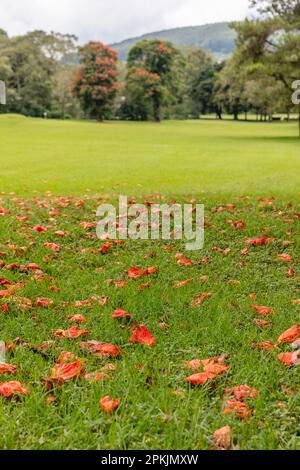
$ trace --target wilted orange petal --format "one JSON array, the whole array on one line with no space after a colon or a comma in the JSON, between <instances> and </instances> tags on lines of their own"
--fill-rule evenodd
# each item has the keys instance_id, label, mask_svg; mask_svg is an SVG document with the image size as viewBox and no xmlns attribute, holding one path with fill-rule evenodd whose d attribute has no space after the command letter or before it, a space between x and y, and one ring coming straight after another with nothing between
<instances>
[{"instance_id":1,"label":"wilted orange petal","mask_svg":"<svg viewBox=\"0 0 300 470\"><path fill-rule=\"evenodd\" d=\"M245 419L249 417L251 414L251 412L244 403L238 400L234 399L229 399L225 404L225 406L223 412L225 415L229 415L236 414L237 417L241 419Z\"/></svg>"},{"instance_id":2,"label":"wilted orange petal","mask_svg":"<svg viewBox=\"0 0 300 470\"><path fill-rule=\"evenodd\" d=\"M114 319L121 319L123 318L130 319L131 317L130 313L121 308L118 308L113 312L112 317Z\"/></svg>"},{"instance_id":3,"label":"wilted orange petal","mask_svg":"<svg viewBox=\"0 0 300 470\"><path fill-rule=\"evenodd\" d=\"M252 308L256 310L258 314L263 315L261 316L266 316L272 313L273 312L273 308L269 307L263 306L252 305Z\"/></svg>"},{"instance_id":4,"label":"wilted orange petal","mask_svg":"<svg viewBox=\"0 0 300 470\"><path fill-rule=\"evenodd\" d=\"M16 366L7 364L2 362L0 362L0 376L6 373L10 373L14 375L16 374Z\"/></svg>"},{"instance_id":5,"label":"wilted orange petal","mask_svg":"<svg viewBox=\"0 0 300 470\"><path fill-rule=\"evenodd\" d=\"M300 351L296 351L294 352L282 353L278 355L278 359L287 367L300 364Z\"/></svg>"},{"instance_id":6,"label":"wilted orange petal","mask_svg":"<svg viewBox=\"0 0 300 470\"><path fill-rule=\"evenodd\" d=\"M113 399L108 395L107 395L100 400L99 405L105 413L110 413L117 409L119 407L120 403L118 399Z\"/></svg>"},{"instance_id":7,"label":"wilted orange petal","mask_svg":"<svg viewBox=\"0 0 300 470\"><path fill-rule=\"evenodd\" d=\"M298 324L296 324L294 325L283 333L282 334L278 339L277 341L277 345L285 343L293 343L299 336L300 332L300 328Z\"/></svg>"},{"instance_id":8,"label":"wilted orange petal","mask_svg":"<svg viewBox=\"0 0 300 470\"><path fill-rule=\"evenodd\" d=\"M224 426L214 432L213 439L214 444L218 449L225 450L229 450L231 446L231 430L230 426Z\"/></svg>"},{"instance_id":9,"label":"wilted orange petal","mask_svg":"<svg viewBox=\"0 0 300 470\"><path fill-rule=\"evenodd\" d=\"M208 380L214 379L216 376L215 374L207 372L200 372L202 373L195 374L185 379L185 381L190 383L193 385L201 385L205 384Z\"/></svg>"},{"instance_id":10,"label":"wilted orange petal","mask_svg":"<svg viewBox=\"0 0 300 470\"><path fill-rule=\"evenodd\" d=\"M5 397L10 397L14 395L27 395L29 394L28 390L24 387L23 387L21 383L17 381L12 381L10 382L4 382L0 383L0 395L4 396Z\"/></svg>"},{"instance_id":11,"label":"wilted orange petal","mask_svg":"<svg viewBox=\"0 0 300 470\"><path fill-rule=\"evenodd\" d=\"M150 347L154 346L156 344L156 340L155 338L143 324L142 324L137 327L133 329L133 337L131 337L128 341L132 343L137 342L145 344Z\"/></svg>"}]
</instances>

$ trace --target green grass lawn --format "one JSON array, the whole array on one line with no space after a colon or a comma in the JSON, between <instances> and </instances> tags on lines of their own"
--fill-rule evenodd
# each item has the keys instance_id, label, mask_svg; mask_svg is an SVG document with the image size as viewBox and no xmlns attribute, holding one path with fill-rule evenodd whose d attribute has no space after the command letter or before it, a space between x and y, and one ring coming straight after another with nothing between
<instances>
[{"instance_id":1,"label":"green grass lawn","mask_svg":"<svg viewBox=\"0 0 300 470\"><path fill-rule=\"evenodd\" d=\"M231 449L300 449L299 422L299 367L284 367L277 354L291 351L291 344L282 344L271 350L259 349L258 344L269 341L274 345L283 332L299 322L300 296L299 170L300 148L296 125L199 122L165 122L161 124L48 122L17 117L0 116L1 195L0 200L0 339L7 344L6 362L17 367L15 377L9 373L1 375L0 383L16 380L28 389L30 395L11 398L0 397L0 449L214 449L213 434L219 427L231 426ZM95 251L105 243L96 239L95 228L83 228L82 221L95 221L95 211L105 195L113 203L120 192L139 200L157 201L153 195L162 194L165 203L175 196L180 203L195 198L206 206L205 246L201 251L185 252L182 241L125 241L125 245L114 245L104 255ZM73 352L79 358L87 373L96 373L106 367L104 379L91 383L82 376L48 390L41 378L48 376L63 351ZM184 379L196 372L186 366L193 359L206 359L222 355L228 367L224 374L197 386L189 385ZM244 384L257 390L258 397L245 399L247 418L224 414L225 402L233 396L224 397L224 390ZM93 340L117 345L122 351L118 358L98 357L80 348L80 342ZM75 324L69 317L74 314L84 315L86 322L78 326L89 331L85 337L74 339L59 339L54 333ZM157 339L153 348L129 342L135 324L144 324ZM132 280L125 273L131 266L157 267L158 273ZM121 406L111 414L105 414L98 403L106 394L118 399ZM132 314L130 322L111 319L112 312L120 306ZM269 237L268 245L247 248L246 238ZM193 262L191 266L179 266L176 256L180 251ZM252 306L271 306L272 312L262 317ZM57 253L44 243L55 243L61 247ZM277 258L284 253L292 256L289 263ZM44 308L38 298L48 298L51 304ZM265 327L256 325L257 319L272 323ZM45 228L45 234L32 229L38 224ZM26 267L29 263L37 263L39 270ZM259 196L273 196L274 200L259 200ZM176 283L187 280L191 281L179 288ZM197 306L194 301L202 297L203 301Z\"/></svg>"},{"instance_id":2,"label":"green grass lawn","mask_svg":"<svg viewBox=\"0 0 300 470\"><path fill-rule=\"evenodd\" d=\"M297 124L273 124L196 121L152 123L135 123L113 122L102 124L93 123L48 121L2 116L0 118L0 142L1 190L23 195L32 195L34 191L45 192L50 190L54 194L84 194L88 188L94 193L107 193L145 194L153 192L182 194L207 192L244 194L277 193L292 195L299 191L300 157L300 141L297 137Z\"/></svg>"}]
</instances>

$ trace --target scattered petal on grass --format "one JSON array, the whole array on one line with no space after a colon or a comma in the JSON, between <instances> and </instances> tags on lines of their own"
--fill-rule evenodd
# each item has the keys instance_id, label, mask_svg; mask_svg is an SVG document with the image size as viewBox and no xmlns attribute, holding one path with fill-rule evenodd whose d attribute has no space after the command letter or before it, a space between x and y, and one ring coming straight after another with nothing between
<instances>
[{"instance_id":1,"label":"scattered petal on grass","mask_svg":"<svg viewBox=\"0 0 300 470\"><path fill-rule=\"evenodd\" d=\"M44 226L39 225L35 225L33 228L33 230L38 232L41 233L45 233L47 231L46 228L42 227Z\"/></svg>"},{"instance_id":2,"label":"scattered petal on grass","mask_svg":"<svg viewBox=\"0 0 300 470\"><path fill-rule=\"evenodd\" d=\"M192 278L189 279L187 279L183 281L179 281L175 283L174 287L176 288L180 288L185 286L194 281L193 280Z\"/></svg>"},{"instance_id":3,"label":"scattered petal on grass","mask_svg":"<svg viewBox=\"0 0 300 470\"><path fill-rule=\"evenodd\" d=\"M207 359L195 359L187 362L186 365L189 368L193 370L197 370L214 365L224 365L225 362L227 358L227 355L223 355L214 357Z\"/></svg>"},{"instance_id":4,"label":"scattered petal on grass","mask_svg":"<svg viewBox=\"0 0 300 470\"><path fill-rule=\"evenodd\" d=\"M278 355L278 359L287 367L288 367L300 364L300 349L299 351L283 353L281 353Z\"/></svg>"},{"instance_id":5,"label":"scattered petal on grass","mask_svg":"<svg viewBox=\"0 0 300 470\"><path fill-rule=\"evenodd\" d=\"M51 251L58 252L59 252L61 248L60 245L58 245L54 243L50 243L46 242L45 244L44 242L44 247L51 250Z\"/></svg>"},{"instance_id":6,"label":"scattered petal on grass","mask_svg":"<svg viewBox=\"0 0 300 470\"><path fill-rule=\"evenodd\" d=\"M194 300L193 299L193 304L196 306L198 306L202 304L202 302L212 297L212 292L204 292L199 294L198 294Z\"/></svg>"},{"instance_id":7,"label":"scattered petal on grass","mask_svg":"<svg viewBox=\"0 0 300 470\"><path fill-rule=\"evenodd\" d=\"M216 376L221 375L227 371L229 370L229 366L220 364L212 364L212 363L204 366L204 372L206 372L214 374Z\"/></svg>"},{"instance_id":8,"label":"scattered petal on grass","mask_svg":"<svg viewBox=\"0 0 300 470\"><path fill-rule=\"evenodd\" d=\"M292 261L292 257L290 255L286 254L279 254L277 257L278 259L287 263L291 263Z\"/></svg>"},{"instance_id":9,"label":"scattered petal on grass","mask_svg":"<svg viewBox=\"0 0 300 470\"><path fill-rule=\"evenodd\" d=\"M267 316L273 313L273 308L269 307L263 306L252 305L252 308L255 309L258 314L263 316Z\"/></svg>"},{"instance_id":10,"label":"scattered petal on grass","mask_svg":"<svg viewBox=\"0 0 300 470\"><path fill-rule=\"evenodd\" d=\"M224 392L224 396L225 396L233 394L235 398L239 401L243 401L247 398L256 398L258 397L258 393L256 389L254 388L251 389L248 385L242 385L234 387L228 389Z\"/></svg>"},{"instance_id":11,"label":"scattered petal on grass","mask_svg":"<svg viewBox=\"0 0 300 470\"><path fill-rule=\"evenodd\" d=\"M222 450L229 450L231 446L231 430L230 426L227 425L215 431L213 437L213 441L216 448Z\"/></svg>"},{"instance_id":12,"label":"scattered petal on grass","mask_svg":"<svg viewBox=\"0 0 300 470\"><path fill-rule=\"evenodd\" d=\"M194 263L190 260L184 257L182 258L181 258L177 260L177 264L180 266L192 266L193 264Z\"/></svg>"},{"instance_id":13,"label":"scattered petal on grass","mask_svg":"<svg viewBox=\"0 0 300 470\"><path fill-rule=\"evenodd\" d=\"M300 326L297 324L294 325L283 333L282 333L278 339L276 344L279 345L285 343L293 343L299 337L300 333Z\"/></svg>"},{"instance_id":14,"label":"scattered petal on grass","mask_svg":"<svg viewBox=\"0 0 300 470\"><path fill-rule=\"evenodd\" d=\"M40 307L44 307L47 308L53 304L53 300L52 300L48 298L38 298L36 301L36 306Z\"/></svg>"},{"instance_id":15,"label":"scattered petal on grass","mask_svg":"<svg viewBox=\"0 0 300 470\"><path fill-rule=\"evenodd\" d=\"M49 378L43 378L42 381L46 383L49 389L51 389L53 384L60 386L64 383L71 380L75 379L80 376L84 374L84 367L81 359L77 358L76 361L70 363L66 362L58 362L51 370L51 374Z\"/></svg>"},{"instance_id":16,"label":"scattered petal on grass","mask_svg":"<svg viewBox=\"0 0 300 470\"><path fill-rule=\"evenodd\" d=\"M275 348L275 346L269 341L263 341L265 342L255 343L253 345L253 349L264 350L274 350Z\"/></svg>"},{"instance_id":17,"label":"scattered petal on grass","mask_svg":"<svg viewBox=\"0 0 300 470\"><path fill-rule=\"evenodd\" d=\"M206 372L202 372L200 373L194 374L189 377L186 378L185 381L192 384L193 385L202 385L206 383L206 382L215 378L216 378L216 375L214 373Z\"/></svg>"},{"instance_id":18,"label":"scattered petal on grass","mask_svg":"<svg viewBox=\"0 0 300 470\"><path fill-rule=\"evenodd\" d=\"M252 411L248 409L246 405L241 401L234 399L229 399L225 404L223 412L226 415L236 415L239 419L243 420L248 418L252 415Z\"/></svg>"},{"instance_id":19,"label":"scattered petal on grass","mask_svg":"<svg viewBox=\"0 0 300 470\"><path fill-rule=\"evenodd\" d=\"M150 347L154 346L156 344L156 340L155 338L143 324L136 326L132 331L133 331L133 336L129 340L130 343L138 342L146 345Z\"/></svg>"},{"instance_id":20,"label":"scattered petal on grass","mask_svg":"<svg viewBox=\"0 0 300 470\"><path fill-rule=\"evenodd\" d=\"M16 374L16 366L7 364L2 362L0 362L0 376L6 374L6 373L10 373L14 375Z\"/></svg>"},{"instance_id":21,"label":"scattered petal on grass","mask_svg":"<svg viewBox=\"0 0 300 470\"><path fill-rule=\"evenodd\" d=\"M70 322L77 323L79 324L86 323L86 319L83 315L79 314L73 314L75 315L71 315L68 317Z\"/></svg>"},{"instance_id":22,"label":"scattered petal on grass","mask_svg":"<svg viewBox=\"0 0 300 470\"><path fill-rule=\"evenodd\" d=\"M108 374L107 374L104 372L99 372L95 373L89 373L84 376L84 379L87 381L91 382L95 382L107 380L113 378Z\"/></svg>"},{"instance_id":23,"label":"scattered petal on grass","mask_svg":"<svg viewBox=\"0 0 300 470\"><path fill-rule=\"evenodd\" d=\"M61 339L65 338L72 339L76 339L82 336L89 334L89 330L87 329L79 330L79 328L76 324L76 326L71 326L66 330L58 329L54 334L54 336Z\"/></svg>"},{"instance_id":24,"label":"scattered petal on grass","mask_svg":"<svg viewBox=\"0 0 300 470\"><path fill-rule=\"evenodd\" d=\"M153 267L148 268L144 270L139 268L135 266L133 266L127 271L126 271L129 278L132 279L136 279L143 276L150 275L154 274L158 272L157 268Z\"/></svg>"},{"instance_id":25,"label":"scattered petal on grass","mask_svg":"<svg viewBox=\"0 0 300 470\"><path fill-rule=\"evenodd\" d=\"M94 355L105 358L106 357L116 358L117 357L121 354L121 349L117 346L112 344L99 342L97 341L90 340L90 341L80 343L80 347L83 351L87 351L94 354Z\"/></svg>"},{"instance_id":26,"label":"scattered petal on grass","mask_svg":"<svg viewBox=\"0 0 300 470\"><path fill-rule=\"evenodd\" d=\"M256 324L259 328L266 328L271 327L273 326L273 322L272 321L268 321L260 319L254 319L254 320Z\"/></svg>"},{"instance_id":27,"label":"scattered petal on grass","mask_svg":"<svg viewBox=\"0 0 300 470\"><path fill-rule=\"evenodd\" d=\"M12 381L10 382L4 382L0 383L0 394L1 396L9 398L16 395L28 395L29 391L18 381Z\"/></svg>"},{"instance_id":28,"label":"scattered petal on grass","mask_svg":"<svg viewBox=\"0 0 300 470\"><path fill-rule=\"evenodd\" d=\"M100 400L99 405L105 413L111 413L117 409L119 407L120 403L118 399L114 399L107 395Z\"/></svg>"},{"instance_id":29,"label":"scattered petal on grass","mask_svg":"<svg viewBox=\"0 0 300 470\"><path fill-rule=\"evenodd\" d=\"M245 243L251 246L264 246L268 244L270 240L269 238L264 236L265 237L256 238L252 238L254 239L248 238Z\"/></svg>"},{"instance_id":30,"label":"scattered petal on grass","mask_svg":"<svg viewBox=\"0 0 300 470\"><path fill-rule=\"evenodd\" d=\"M121 308L118 308L113 312L112 317L114 319L121 319L125 318L126 319L130 319L131 317L130 313Z\"/></svg>"}]
</instances>

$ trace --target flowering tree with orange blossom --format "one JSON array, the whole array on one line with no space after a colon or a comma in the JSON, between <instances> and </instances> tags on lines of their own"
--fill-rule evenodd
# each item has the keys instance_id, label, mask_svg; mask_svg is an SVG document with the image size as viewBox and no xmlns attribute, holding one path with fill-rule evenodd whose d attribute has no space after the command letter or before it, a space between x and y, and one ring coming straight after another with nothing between
<instances>
[{"instance_id":1,"label":"flowering tree with orange blossom","mask_svg":"<svg viewBox=\"0 0 300 470\"><path fill-rule=\"evenodd\" d=\"M152 113L155 121L160 121L160 110L174 77L172 72L175 59L178 56L179 52L171 43L159 40L141 40L130 50L127 65L127 89L130 90L132 96L133 85L135 84L138 96L142 94L142 90L144 90L144 95L146 99L151 101Z\"/></svg>"},{"instance_id":2,"label":"flowering tree with orange blossom","mask_svg":"<svg viewBox=\"0 0 300 470\"><path fill-rule=\"evenodd\" d=\"M92 117L96 117L98 121L103 121L104 118L112 108L119 88L117 66L118 57L117 52L100 42L91 42L80 49L80 57L81 67L77 70L72 87L73 94L78 98L85 113Z\"/></svg>"}]
</instances>

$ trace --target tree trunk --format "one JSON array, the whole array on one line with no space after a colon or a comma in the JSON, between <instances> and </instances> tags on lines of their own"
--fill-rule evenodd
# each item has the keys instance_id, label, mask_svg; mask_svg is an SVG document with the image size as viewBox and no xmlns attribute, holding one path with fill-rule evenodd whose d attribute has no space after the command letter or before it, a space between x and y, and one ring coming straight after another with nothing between
<instances>
[{"instance_id":1,"label":"tree trunk","mask_svg":"<svg viewBox=\"0 0 300 470\"><path fill-rule=\"evenodd\" d=\"M300 104L299 102L298 116L299 131L299 139L300 137Z\"/></svg>"},{"instance_id":2,"label":"tree trunk","mask_svg":"<svg viewBox=\"0 0 300 470\"><path fill-rule=\"evenodd\" d=\"M154 94L153 97L153 117L155 122L159 122L161 121L160 114L160 100L158 96Z\"/></svg>"},{"instance_id":3,"label":"tree trunk","mask_svg":"<svg viewBox=\"0 0 300 470\"><path fill-rule=\"evenodd\" d=\"M219 120L222 120L222 112L220 108L216 108L216 115Z\"/></svg>"}]
</instances>

